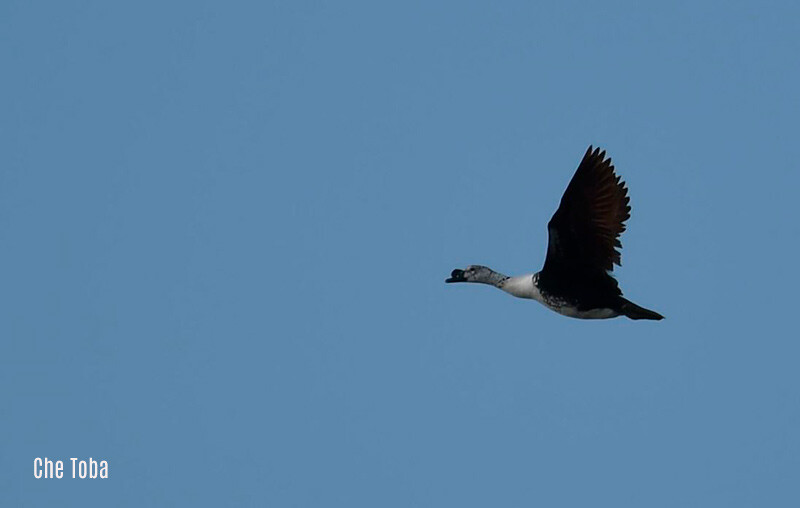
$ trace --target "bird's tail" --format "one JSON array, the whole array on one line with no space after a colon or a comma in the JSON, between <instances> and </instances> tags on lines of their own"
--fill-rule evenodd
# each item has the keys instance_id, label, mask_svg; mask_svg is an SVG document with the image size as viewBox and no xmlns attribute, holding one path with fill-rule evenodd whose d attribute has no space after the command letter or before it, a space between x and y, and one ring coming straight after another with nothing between
<instances>
[{"instance_id":1,"label":"bird's tail","mask_svg":"<svg viewBox=\"0 0 800 508\"><path fill-rule=\"evenodd\" d=\"M643 308L624 298L620 297L621 303L620 309L622 314L631 319L637 320L641 319L654 320L660 320L665 318L656 312Z\"/></svg>"}]
</instances>

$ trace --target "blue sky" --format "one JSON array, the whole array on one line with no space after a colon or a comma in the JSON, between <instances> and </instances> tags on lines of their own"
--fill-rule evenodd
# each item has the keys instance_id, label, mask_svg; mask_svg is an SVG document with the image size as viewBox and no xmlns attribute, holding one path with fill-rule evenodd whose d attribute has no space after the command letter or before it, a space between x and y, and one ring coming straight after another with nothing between
<instances>
[{"instance_id":1,"label":"blue sky","mask_svg":"<svg viewBox=\"0 0 800 508\"><path fill-rule=\"evenodd\" d=\"M794 2L394 2L4 2L0 6L0 351L1 505L6 506L209 506L344 507L797 506L800 501L800 345L796 337L799 229L797 224L800 9ZM443 284L450 270L475 262L511 274L539 270L544 258L547 222L588 144L606 147L631 190L633 213L623 240L623 268L615 272L628 297L667 316L663 322L574 321L487 287ZM107 459L108 480L35 480L31 469L37 456Z\"/></svg>"}]
</instances>

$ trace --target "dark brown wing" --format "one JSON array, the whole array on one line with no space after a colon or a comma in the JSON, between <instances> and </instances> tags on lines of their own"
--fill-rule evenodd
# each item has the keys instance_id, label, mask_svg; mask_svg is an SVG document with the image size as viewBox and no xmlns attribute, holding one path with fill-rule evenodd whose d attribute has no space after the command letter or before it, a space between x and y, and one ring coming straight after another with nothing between
<instances>
[{"instance_id":1,"label":"dark brown wing","mask_svg":"<svg viewBox=\"0 0 800 508\"><path fill-rule=\"evenodd\" d=\"M610 158L605 159L605 152L590 145L562 198L559 207L548 224L549 244L543 271L558 272L565 270L582 272L611 271L614 264L621 265L621 256L617 248L621 248L619 237L625 229L624 223L630 216L629 199L625 185L615 173Z\"/></svg>"}]
</instances>

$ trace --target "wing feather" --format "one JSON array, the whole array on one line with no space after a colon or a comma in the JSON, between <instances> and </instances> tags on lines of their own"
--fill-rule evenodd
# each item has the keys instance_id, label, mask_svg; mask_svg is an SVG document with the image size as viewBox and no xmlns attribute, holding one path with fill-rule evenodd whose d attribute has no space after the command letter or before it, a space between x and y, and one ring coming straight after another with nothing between
<instances>
[{"instance_id":1,"label":"wing feather","mask_svg":"<svg viewBox=\"0 0 800 508\"><path fill-rule=\"evenodd\" d=\"M630 216L631 209L626 185L614 171L614 166L604 151L590 146L579 165L562 198L559 207L548 224L549 241L547 254L543 271L576 271L581 272L612 271L614 264L621 265L621 255L618 249L622 247L619 237L625 230L625 222Z\"/></svg>"}]
</instances>

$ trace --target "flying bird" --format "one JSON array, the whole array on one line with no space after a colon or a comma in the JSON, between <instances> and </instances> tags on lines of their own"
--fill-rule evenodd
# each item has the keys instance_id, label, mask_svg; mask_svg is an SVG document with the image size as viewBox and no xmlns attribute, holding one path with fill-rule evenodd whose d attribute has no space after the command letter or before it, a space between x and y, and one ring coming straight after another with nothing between
<instances>
[{"instance_id":1,"label":"flying bird","mask_svg":"<svg viewBox=\"0 0 800 508\"><path fill-rule=\"evenodd\" d=\"M605 319L623 315L631 319L661 320L664 316L639 306L623 297L617 281L611 274L615 264L621 267L620 235L626 229L625 222L630 216L631 209L625 183L615 173L613 164L604 151L590 145L562 197L558 208L548 224L549 241L543 269L536 273L509 277L484 266L472 265L464 269L454 269L446 283L467 282L490 284L516 297L536 300L552 310L566 316L584 319Z\"/></svg>"}]
</instances>

